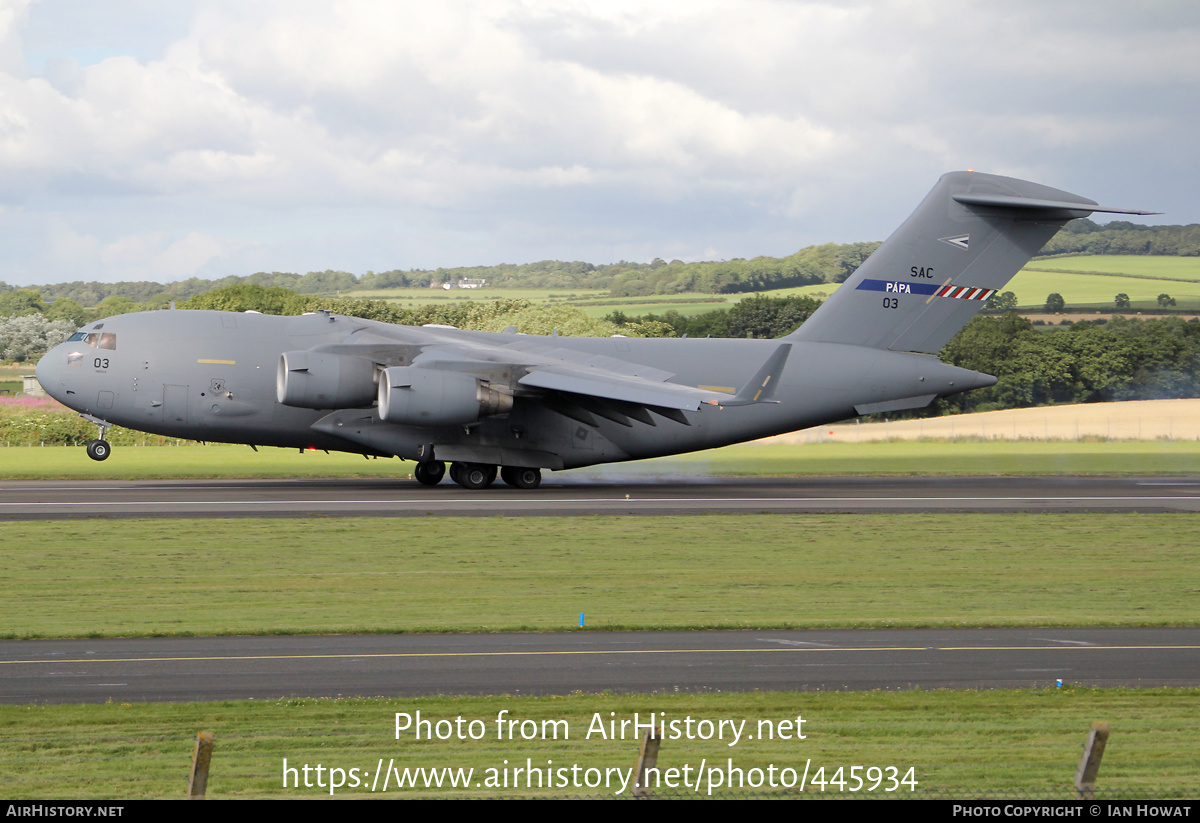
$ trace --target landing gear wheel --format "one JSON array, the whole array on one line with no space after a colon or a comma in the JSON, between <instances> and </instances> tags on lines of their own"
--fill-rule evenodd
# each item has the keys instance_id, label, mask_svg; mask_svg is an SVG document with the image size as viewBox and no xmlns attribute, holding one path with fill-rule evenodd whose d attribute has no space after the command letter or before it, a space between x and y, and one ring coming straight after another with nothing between
<instances>
[{"instance_id":1,"label":"landing gear wheel","mask_svg":"<svg viewBox=\"0 0 1200 823\"><path fill-rule=\"evenodd\" d=\"M503 467L500 471L501 477L506 484L513 487L523 489L536 489L541 484L541 469L524 467Z\"/></svg>"},{"instance_id":2,"label":"landing gear wheel","mask_svg":"<svg viewBox=\"0 0 1200 823\"><path fill-rule=\"evenodd\" d=\"M109 443L102 439L88 441L86 445L86 451L88 456L95 461L102 461L108 458L111 452L111 447Z\"/></svg>"},{"instance_id":3,"label":"landing gear wheel","mask_svg":"<svg viewBox=\"0 0 1200 823\"><path fill-rule=\"evenodd\" d=\"M456 463L451 466L450 473L453 480L464 488L475 490L486 488L494 482L497 472L497 468L486 464L466 463Z\"/></svg>"},{"instance_id":4,"label":"landing gear wheel","mask_svg":"<svg viewBox=\"0 0 1200 823\"><path fill-rule=\"evenodd\" d=\"M427 486L433 486L439 484L446 474L446 467L444 463L435 461L423 463L418 463L414 470L414 477L421 484Z\"/></svg>"}]
</instances>

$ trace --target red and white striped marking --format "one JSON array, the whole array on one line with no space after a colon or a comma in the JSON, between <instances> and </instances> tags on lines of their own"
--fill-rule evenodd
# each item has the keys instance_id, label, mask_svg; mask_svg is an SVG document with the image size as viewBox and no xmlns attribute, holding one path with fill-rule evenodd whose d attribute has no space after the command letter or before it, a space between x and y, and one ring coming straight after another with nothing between
<instances>
[{"instance_id":1,"label":"red and white striped marking","mask_svg":"<svg viewBox=\"0 0 1200 823\"><path fill-rule=\"evenodd\" d=\"M996 293L997 289L988 289L973 287L951 285L943 286L937 293L937 297L945 297L970 300L986 300Z\"/></svg>"}]
</instances>

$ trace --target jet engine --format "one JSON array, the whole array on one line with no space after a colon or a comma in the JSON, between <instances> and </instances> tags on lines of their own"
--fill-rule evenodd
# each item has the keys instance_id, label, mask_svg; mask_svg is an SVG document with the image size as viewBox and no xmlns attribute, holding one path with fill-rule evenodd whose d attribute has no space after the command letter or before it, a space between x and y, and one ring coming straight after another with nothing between
<instances>
[{"instance_id":1,"label":"jet engine","mask_svg":"<svg viewBox=\"0 0 1200 823\"><path fill-rule=\"evenodd\" d=\"M374 362L366 358L311 351L292 351L281 354L277 374L277 400L283 405L314 409L362 408L371 406L376 398L377 371Z\"/></svg>"},{"instance_id":2,"label":"jet engine","mask_svg":"<svg viewBox=\"0 0 1200 823\"><path fill-rule=\"evenodd\" d=\"M381 419L389 422L420 426L435 426L469 424L484 417L508 413L512 407L513 399L511 395L498 391L476 377L467 373L408 367L392 367L383 371L378 388L378 406Z\"/></svg>"}]
</instances>

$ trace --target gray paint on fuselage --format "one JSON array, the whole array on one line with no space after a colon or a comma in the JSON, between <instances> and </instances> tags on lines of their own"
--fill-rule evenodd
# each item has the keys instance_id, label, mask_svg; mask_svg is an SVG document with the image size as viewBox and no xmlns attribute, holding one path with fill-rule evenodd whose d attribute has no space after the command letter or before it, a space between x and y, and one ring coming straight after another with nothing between
<instances>
[{"instance_id":1,"label":"gray paint on fuselage","mask_svg":"<svg viewBox=\"0 0 1200 823\"><path fill-rule=\"evenodd\" d=\"M311 427L331 412L285 407L275 400L275 364L284 350L338 343L355 329L395 330L387 324L340 316L285 317L186 311L158 311L119 316L105 320L105 330L117 334L117 347L102 374L85 366L70 368L71 376L94 387L75 391L77 396L94 396L102 385L128 385L136 371L138 391L116 391L117 402L110 411L83 404L80 409L116 424L170 436L218 442L360 451L344 437ZM949 390L951 381L971 375L925 355L902 354L846 345L817 343L802 347L788 359L772 403L732 407L707 407L686 414L688 427L654 414L655 427L635 420L627 427L601 417L579 438L579 422L544 408L536 398L519 396L508 418L485 418L469 427L449 426L427 429L383 423L372 410L345 410L339 414L360 420L360 426L391 430L392 452L416 460L416 447L430 442L558 453L567 467L703 449L854 416L854 404ZM620 339L621 352L614 339L552 338L556 348L588 355L621 355L632 365L675 373L674 383L740 388L755 366L767 359L779 344L771 340ZM444 330L420 329L452 342L505 345L514 335ZM79 344L64 344L47 355L47 362L62 362ZM372 452L384 450L390 438L381 435L358 442ZM153 412L154 387L162 387L161 419ZM222 392L212 393L214 381L219 381Z\"/></svg>"}]
</instances>

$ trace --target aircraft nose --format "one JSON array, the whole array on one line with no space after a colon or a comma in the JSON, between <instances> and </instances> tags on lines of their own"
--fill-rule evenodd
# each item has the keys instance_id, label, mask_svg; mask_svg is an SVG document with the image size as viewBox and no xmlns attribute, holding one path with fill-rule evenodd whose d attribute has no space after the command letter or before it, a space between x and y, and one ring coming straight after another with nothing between
<instances>
[{"instance_id":1,"label":"aircraft nose","mask_svg":"<svg viewBox=\"0 0 1200 823\"><path fill-rule=\"evenodd\" d=\"M44 391L61 402L63 371L63 355L59 347L55 347L40 359L35 370L38 382Z\"/></svg>"}]
</instances>

